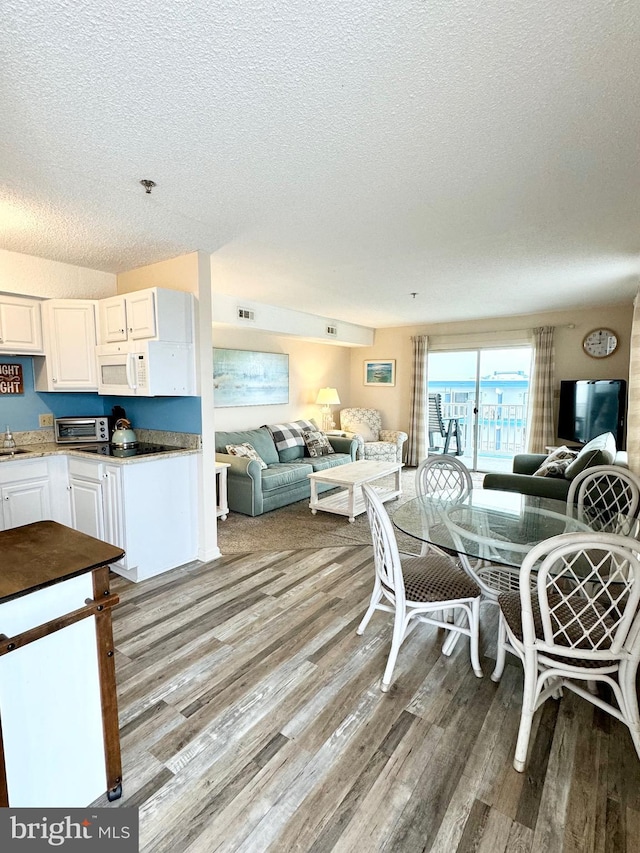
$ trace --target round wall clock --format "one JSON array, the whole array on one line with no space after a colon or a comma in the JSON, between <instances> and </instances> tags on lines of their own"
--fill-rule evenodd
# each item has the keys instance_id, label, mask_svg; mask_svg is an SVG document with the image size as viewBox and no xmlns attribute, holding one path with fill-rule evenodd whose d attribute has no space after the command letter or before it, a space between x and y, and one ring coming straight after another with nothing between
<instances>
[{"instance_id":1,"label":"round wall clock","mask_svg":"<svg viewBox=\"0 0 640 853\"><path fill-rule=\"evenodd\" d=\"M583 350L590 356L594 358L604 358L613 354L616 350L618 346L618 338L615 332L606 328L598 328L589 332L583 340Z\"/></svg>"}]
</instances>

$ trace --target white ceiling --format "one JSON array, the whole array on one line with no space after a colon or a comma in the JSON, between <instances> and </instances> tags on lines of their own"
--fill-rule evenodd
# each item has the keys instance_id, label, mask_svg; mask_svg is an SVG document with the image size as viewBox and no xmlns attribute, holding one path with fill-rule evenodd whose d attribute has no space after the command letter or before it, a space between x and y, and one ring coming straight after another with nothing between
<instances>
[{"instance_id":1,"label":"white ceiling","mask_svg":"<svg viewBox=\"0 0 640 853\"><path fill-rule=\"evenodd\" d=\"M635 0L288 0L146 0L79 3L75 0L3 0L0 39L0 247L115 273L198 249L213 253L214 290L374 327L522 313L624 301L636 294L640 272L640 4ZM146 196L138 179L155 179L158 188Z\"/></svg>"}]
</instances>

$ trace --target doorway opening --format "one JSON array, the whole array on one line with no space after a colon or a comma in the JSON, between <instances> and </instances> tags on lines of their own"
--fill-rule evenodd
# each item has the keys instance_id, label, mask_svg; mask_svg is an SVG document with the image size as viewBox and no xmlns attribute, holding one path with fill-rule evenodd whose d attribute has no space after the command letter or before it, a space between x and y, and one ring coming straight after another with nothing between
<instances>
[{"instance_id":1,"label":"doorway opening","mask_svg":"<svg viewBox=\"0 0 640 853\"><path fill-rule=\"evenodd\" d=\"M529 402L529 387L533 349L527 345L510 347L428 352L428 395L439 394L443 419L446 425L450 419L457 419L461 439L460 458L472 471L511 472L514 454L525 452L527 435L527 413ZM430 452L442 452L445 439L430 432Z\"/></svg>"}]
</instances>

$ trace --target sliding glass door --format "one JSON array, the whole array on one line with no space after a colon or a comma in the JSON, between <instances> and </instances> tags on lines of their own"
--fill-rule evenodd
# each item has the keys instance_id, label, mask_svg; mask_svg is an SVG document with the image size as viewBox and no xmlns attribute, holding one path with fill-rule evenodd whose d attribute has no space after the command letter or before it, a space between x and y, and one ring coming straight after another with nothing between
<instances>
[{"instance_id":1,"label":"sliding glass door","mask_svg":"<svg viewBox=\"0 0 640 853\"><path fill-rule=\"evenodd\" d=\"M428 394L440 394L441 409L445 427L450 419L457 419L461 436L461 459L470 469L484 471L511 471L513 455L525 451L532 351L531 347L520 346L505 348L429 352L428 359ZM430 424L429 439L431 452L442 452L445 438L434 430L435 424ZM456 453L455 442L450 445L449 452Z\"/></svg>"}]
</instances>

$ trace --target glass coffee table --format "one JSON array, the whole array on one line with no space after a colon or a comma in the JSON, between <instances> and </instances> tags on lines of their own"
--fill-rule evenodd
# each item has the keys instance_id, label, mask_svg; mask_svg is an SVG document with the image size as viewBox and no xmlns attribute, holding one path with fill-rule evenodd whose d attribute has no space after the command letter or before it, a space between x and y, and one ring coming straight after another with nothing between
<instances>
[{"instance_id":1,"label":"glass coffee table","mask_svg":"<svg viewBox=\"0 0 640 853\"><path fill-rule=\"evenodd\" d=\"M383 461L358 460L353 462L309 474L311 490L309 506L313 515L321 511L347 516L350 523L354 522L356 516L364 513L366 509L361 487L365 483L371 483L389 475L394 475L394 485L374 487L383 503L401 495L401 470L404 463ZM319 498L317 487L319 483L333 486L340 491L333 491Z\"/></svg>"}]
</instances>

